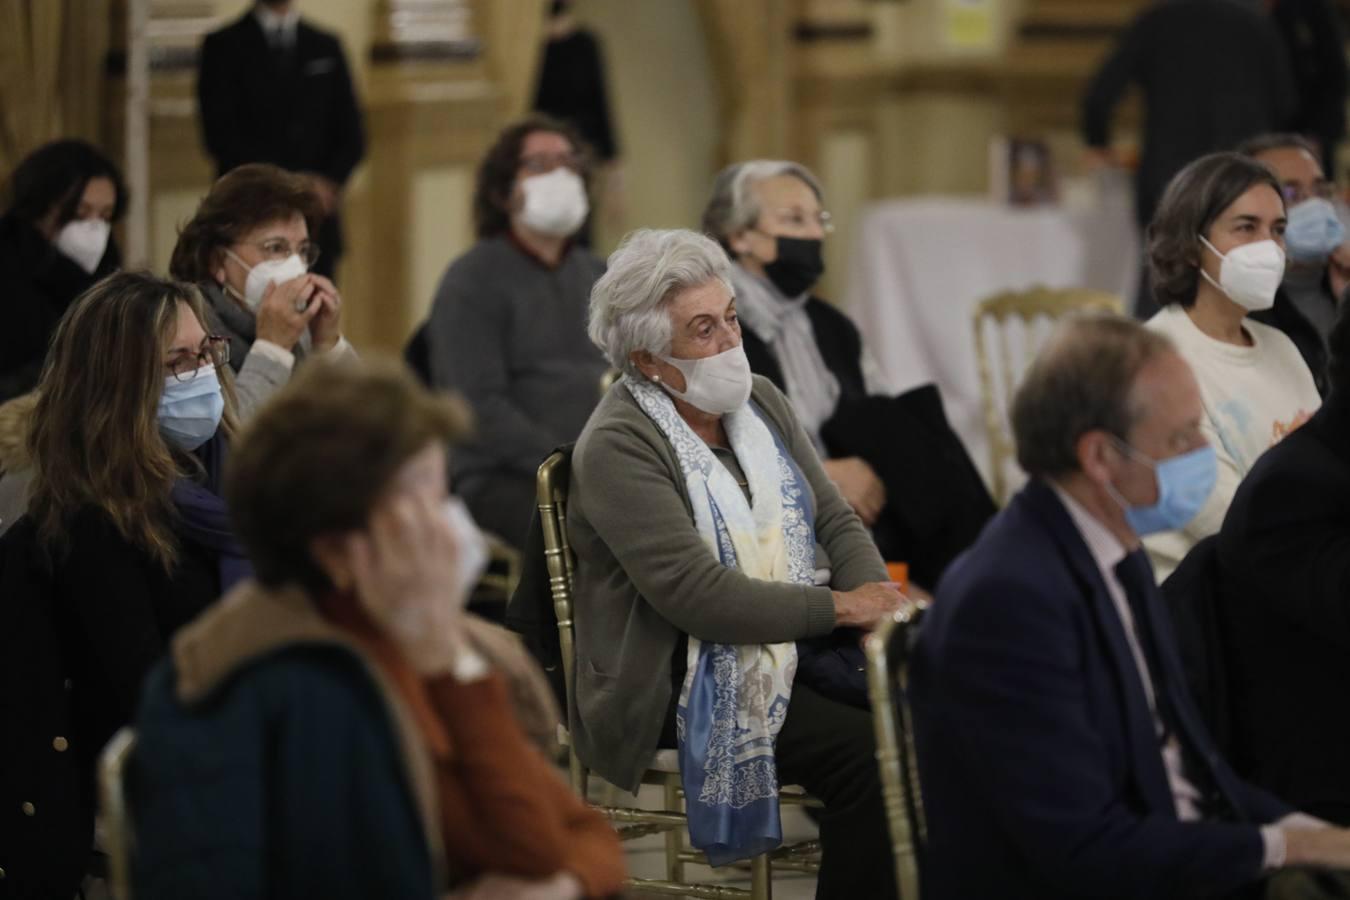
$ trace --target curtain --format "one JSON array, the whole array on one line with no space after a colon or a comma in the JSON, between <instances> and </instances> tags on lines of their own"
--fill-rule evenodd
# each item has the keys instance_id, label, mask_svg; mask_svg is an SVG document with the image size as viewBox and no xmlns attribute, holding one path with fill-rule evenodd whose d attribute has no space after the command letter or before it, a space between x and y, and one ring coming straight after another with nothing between
<instances>
[{"instance_id":1,"label":"curtain","mask_svg":"<svg viewBox=\"0 0 1350 900\"><path fill-rule=\"evenodd\" d=\"M105 0L0 0L0 177L5 176L28 152L57 137L79 136L99 144L102 133L103 66L108 47L109 8Z\"/></svg>"}]
</instances>

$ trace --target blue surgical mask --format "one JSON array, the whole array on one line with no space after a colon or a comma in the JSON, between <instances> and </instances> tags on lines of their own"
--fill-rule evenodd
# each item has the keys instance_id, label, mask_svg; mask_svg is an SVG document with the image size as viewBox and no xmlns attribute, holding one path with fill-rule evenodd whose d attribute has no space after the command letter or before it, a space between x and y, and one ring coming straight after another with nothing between
<instances>
[{"instance_id":1,"label":"blue surgical mask","mask_svg":"<svg viewBox=\"0 0 1350 900\"><path fill-rule=\"evenodd\" d=\"M1289 210L1285 241L1289 257L1296 262L1322 263L1344 240L1346 233L1333 205L1330 201L1320 198L1312 198L1295 205Z\"/></svg>"},{"instance_id":2,"label":"blue surgical mask","mask_svg":"<svg viewBox=\"0 0 1350 900\"><path fill-rule=\"evenodd\" d=\"M1140 453L1123 441L1117 440L1118 446L1132 458L1154 470L1158 489L1158 501L1151 506L1132 506L1108 484L1108 490L1123 509L1127 523L1140 538L1154 533L1178 530L1186 526L1199 512L1209 497L1217 481L1217 457L1214 448L1209 445L1158 462Z\"/></svg>"},{"instance_id":3,"label":"blue surgical mask","mask_svg":"<svg viewBox=\"0 0 1350 900\"><path fill-rule=\"evenodd\" d=\"M193 378L182 381L171 375L166 378L158 409L158 420L161 433L169 442L186 451L195 450L215 434L223 415L224 401L215 365L208 364L198 369Z\"/></svg>"}]
</instances>

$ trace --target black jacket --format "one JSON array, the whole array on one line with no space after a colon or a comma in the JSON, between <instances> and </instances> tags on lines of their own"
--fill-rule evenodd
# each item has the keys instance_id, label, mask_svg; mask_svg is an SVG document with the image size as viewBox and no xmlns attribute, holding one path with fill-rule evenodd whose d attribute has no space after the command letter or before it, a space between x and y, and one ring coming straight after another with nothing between
<instances>
[{"instance_id":1,"label":"black jacket","mask_svg":"<svg viewBox=\"0 0 1350 900\"><path fill-rule=\"evenodd\" d=\"M1113 109L1131 84L1141 87L1146 111L1141 159L1136 182L1136 213L1139 223L1147 226L1169 180L1187 164L1206 153L1231 149L1246 138L1288 127L1297 101L1289 60L1275 26L1258 10L1230 0L1165 0L1149 5L1128 28L1093 79L1083 99L1082 134L1088 147L1107 147L1110 142L1110 119Z\"/></svg>"},{"instance_id":2,"label":"black jacket","mask_svg":"<svg viewBox=\"0 0 1350 900\"><path fill-rule=\"evenodd\" d=\"M303 21L298 24L293 54L283 57L274 54L252 9L235 22L207 36L202 45L197 89L206 148L221 174L249 162L269 162L293 171L318 173L342 186L365 154L364 127L343 48L336 37ZM321 263L341 253L340 235L336 230L319 238L324 243Z\"/></svg>"},{"instance_id":3,"label":"black jacket","mask_svg":"<svg viewBox=\"0 0 1350 900\"><path fill-rule=\"evenodd\" d=\"M30 224L11 214L0 217L0 331L0 403L32 390L36 385L52 334L66 310L79 295L120 265L120 254L112 241L92 276L59 251Z\"/></svg>"},{"instance_id":4,"label":"black jacket","mask_svg":"<svg viewBox=\"0 0 1350 900\"><path fill-rule=\"evenodd\" d=\"M105 514L90 508L76 516L69 531L69 554L49 562L26 517L4 535L0 563L0 657L0 711L5 721L0 761L0 866L7 874L0 882L0 898L17 885L37 886L36 896L70 896L89 859L95 803L94 776L98 755L116 730L132 720L145 676L164 652L171 635L215 599L220 589L216 560L195 545L185 544L176 570L168 575L149 555L121 537Z\"/></svg>"},{"instance_id":5,"label":"black jacket","mask_svg":"<svg viewBox=\"0 0 1350 900\"><path fill-rule=\"evenodd\" d=\"M888 503L873 533L885 558L909 563L911 580L931 590L949 563L976 538L996 509L980 476L946 418L937 388L929 383L894 397L868 396L862 367L862 341L856 326L844 313L822 300L811 298L805 305L821 355L841 387L840 401L832 417L822 426L821 437L831 458L861 456L877 473L887 488ZM744 347L753 372L765 376L785 391L783 372L767 345L747 327L742 333Z\"/></svg>"},{"instance_id":6,"label":"black jacket","mask_svg":"<svg viewBox=\"0 0 1350 900\"><path fill-rule=\"evenodd\" d=\"M1316 328L1294 304L1285 290L1281 288L1276 294L1272 308L1251 314L1252 319L1280 330L1295 344L1311 372L1319 394L1325 397L1328 390L1328 363L1326 345Z\"/></svg>"},{"instance_id":7,"label":"black jacket","mask_svg":"<svg viewBox=\"0 0 1350 900\"><path fill-rule=\"evenodd\" d=\"M1236 492L1219 535L1225 657L1231 674L1230 692L1234 729L1234 763L1244 774L1309 813L1350 825L1350 768L1346 764L1346 749L1350 744L1350 721L1334 712L1344 700L1344 686L1350 682L1350 398L1335 390L1315 417L1261 457Z\"/></svg>"}]
</instances>

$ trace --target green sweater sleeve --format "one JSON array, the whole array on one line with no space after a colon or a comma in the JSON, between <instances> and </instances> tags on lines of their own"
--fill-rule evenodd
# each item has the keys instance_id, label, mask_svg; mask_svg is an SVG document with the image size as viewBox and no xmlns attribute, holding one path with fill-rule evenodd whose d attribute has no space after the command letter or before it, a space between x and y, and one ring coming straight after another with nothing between
<instances>
[{"instance_id":1,"label":"green sweater sleeve","mask_svg":"<svg viewBox=\"0 0 1350 900\"><path fill-rule=\"evenodd\" d=\"M578 446L572 469L574 502L646 602L679 630L703 641L722 643L777 643L826 634L834 629L834 600L829 588L757 580L721 564L709 551L695 527L673 468L673 456L658 431L637 412L591 430ZM793 432L784 436L818 495L817 510L818 541L830 536L826 546L837 572L850 579L883 580L885 568L872 550L879 576L862 578L867 567L861 561L865 554L851 545L849 529L832 502L822 508L818 497L824 487L841 503L822 471L805 435L793 419ZM801 444L811 455L806 460L800 456ZM864 542L870 543L858 524ZM823 521L826 535L819 534Z\"/></svg>"},{"instance_id":2,"label":"green sweater sleeve","mask_svg":"<svg viewBox=\"0 0 1350 900\"><path fill-rule=\"evenodd\" d=\"M753 398L775 423L792 456L805 476L814 495L816 540L825 550L830 559L832 588L843 591L853 590L864 584L888 580L885 565L869 532L827 475L807 433L793 412L787 398L767 379L757 376Z\"/></svg>"}]
</instances>

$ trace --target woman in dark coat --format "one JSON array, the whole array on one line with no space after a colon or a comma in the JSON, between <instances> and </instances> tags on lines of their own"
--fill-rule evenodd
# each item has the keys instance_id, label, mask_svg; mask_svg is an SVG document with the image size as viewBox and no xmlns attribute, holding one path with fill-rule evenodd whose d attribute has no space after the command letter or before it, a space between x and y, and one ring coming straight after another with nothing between
<instances>
[{"instance_id":1,"label":"woman in dark coat","mask_svg":"<svg viewBox=\"0 0 1350 900\"><path fill-rule=\"evenodd\" d=\"M5 286L0 296L0 403L33 389L53 331L70 303L97 280L119 268L121 257L110 230L125 209L126 193L120 174L109 160L94 147L80 140L63 140L47 144L26 157L12 173L5 194L6 209L0 220L0 283Z\"/></svg>"}]
</instances>

